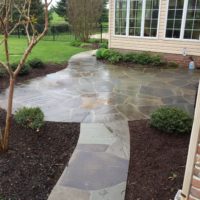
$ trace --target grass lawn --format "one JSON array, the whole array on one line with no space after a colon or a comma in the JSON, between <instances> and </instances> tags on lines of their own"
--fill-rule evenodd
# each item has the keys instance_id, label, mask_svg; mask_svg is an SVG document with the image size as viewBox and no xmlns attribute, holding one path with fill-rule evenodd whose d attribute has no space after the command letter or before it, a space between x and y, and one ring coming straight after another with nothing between
<instances>
[{"instance_id":1,"label":"grass lawn","mask_svg":"<svg viewBox=\"0 0 200 200\"><path fill-rule=\"evenodd\" d=\"M56 12L53 12L52 14L52 18L53 18L50 23L52 25L64 24L68 24L67 23L64 18L59 16Z\"/></svg>"},{"instance_id":2,"label":"grass lawn","mask_svg":"<svg viewBox=\"0 0 200 200\"><path fill-rule=\"evenodd\" d=\"M29 60L34 58L38 58L42 60L43 62L47 62L60 63L68 61L71 56L80 52L84 51L84 49L70 46L70 40L62 41L50 41L42 40L33 50L30 55ZM26 39L25 38L21 38L19 39L15 37L12 37L9 42L10 54L11 62L18 62L21 57L26 47L27 43ZM1 44L0 49L0 59L4 61L5 61L5 56L3 55L4 51L3 52L3 47Z\"/></svg>"}]
</instances>

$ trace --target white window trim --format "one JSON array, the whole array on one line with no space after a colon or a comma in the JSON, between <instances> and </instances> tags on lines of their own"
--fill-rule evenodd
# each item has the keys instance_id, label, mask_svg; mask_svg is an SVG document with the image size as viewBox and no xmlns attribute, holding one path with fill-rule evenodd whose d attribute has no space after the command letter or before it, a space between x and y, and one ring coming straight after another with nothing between
<instances>
[{"instance_id":1,"label":"white window trim","mask_svg":"<svg viewBox=\"0 0 200 200\"><path fill-rule=\"evenodd\" d=\"M165 34L164 36L164 40L175 41L191 42L200 42L200 40L198 39L184 39L185 26L186 24L187 12L189 0L184 0L183 13L181 27L180 38L168 38L166 37L167 25L168 15L169 5L169 1L171 0L168 0L167 3L166 18L165 22L166 20L166 22L164 34Z\"/></svg>"},{"instance_id":2,"label":"white window trim","mask_svg":"<svg viewBox=\"0 0 200 200\"><path fill-rule=\"evenodd\" d=\"M120 35L116 34L115 28L116 28L115 24L116 16L116 0L114 0L114 21L113 19L114 27L113 25L114 29L114 36L117 37L127 38L127 37L131 38L140 39L158 39L159 37L160 20L161 10L161 1L163 0L158 0L160 1L159 4L158 22L157 27L157 33L156 37L152 37L144 36L145 17L146 4L146 0L142 0L144 1L142 7L142 14L141 31L141 35L139 36L135 36L129 35L129 30L130 22L129 24L130 16L130 0L127 0L127 6L126 23L126 34L124 35Z\"/></svg>"}]
</instances>

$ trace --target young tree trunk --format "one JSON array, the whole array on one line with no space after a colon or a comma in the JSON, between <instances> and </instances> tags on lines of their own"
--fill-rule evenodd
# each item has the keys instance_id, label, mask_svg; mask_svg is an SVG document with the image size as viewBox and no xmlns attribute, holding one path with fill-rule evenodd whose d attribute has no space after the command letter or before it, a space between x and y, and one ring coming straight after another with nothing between
<instances>
[{"instance_id":1,"label":"young tree trunk","mask_svg":"<svg viewBox=\"0 0 200 200\"><path fill-rule=\"evenodd\" d=\"M7 109L6 120L6 124L4 132L2 137L1 146L3 152L4 150L4 152L8 150L9 134L11 126L11 118L12 114L13 100L14 91L15 79L14 77L11 77L10 80L9 92L8 101Z\"/></svg>"}]
</instances>

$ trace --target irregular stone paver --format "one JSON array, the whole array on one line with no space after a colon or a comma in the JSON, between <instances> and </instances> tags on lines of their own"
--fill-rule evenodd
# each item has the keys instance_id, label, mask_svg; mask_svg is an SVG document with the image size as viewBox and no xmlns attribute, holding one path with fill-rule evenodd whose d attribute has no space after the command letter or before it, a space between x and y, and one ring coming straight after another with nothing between
<instances>
[{"instance_id":1,"label":"irregular stone paver","mask_svg":"<svg viewBox=\"0 0 200 200\"><path fill-rule=\"evenodd\" d=\"M95 51L89 51L73 56L69 62L68 68L59 72L40 78L28 81L23 84L18 84L15 89L14 102L14 111L23 106L39 106L44 111L46 120L51 121L84 122L108 122L118 120L131 120L135 119L148 118L151 111L158 107L165 105L172 106L176 105L183 108L192 115L194 110L193 106L195 99L196 88L200 75L200 71L193 73L188 72L188 70L180 69L134 69L104 64L96 60L92 55ZM0 105L5 108L6 104L5 100L7 96L8 90L0 92Z\"/></svg>"},{"instance_id":2,"label":"irregular stone paver","mask_svg":"<svg viewBox=\"0 0 200 200\"><path fill-rule=\"evenodd\" d=\"M68 166L64 172L50 195L49 200L68 200L81 199L81 194L83 200L123 200L125 195L126 183L128 172L130 152L128 121L118 121L102 124L91 124L81 124L81 132L77 147L70 161Z\"/></svg>"}]
</instances>

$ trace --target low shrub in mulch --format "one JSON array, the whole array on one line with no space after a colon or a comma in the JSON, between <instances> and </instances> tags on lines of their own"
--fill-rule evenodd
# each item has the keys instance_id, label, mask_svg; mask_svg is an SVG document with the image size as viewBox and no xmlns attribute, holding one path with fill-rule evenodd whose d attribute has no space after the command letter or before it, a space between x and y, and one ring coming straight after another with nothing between
<instances>
[{"instance_id":1,"label":"low shrub in mulch","mask_svg":"<svg viewBox=\"0 0 200 200\"><path fill-rule=\"evenodd\" d=\"M44 124L44 114L40 108L38 107L34 107L30 108L26 107L24 107L17 110L14 116L14 118L17 124L21 125L21 126L26 128L30 128L38 132L40 131L40 129Z\"/></svg>"},{"instance_id":2,"label":"low shrub in mulch","mask_svg":"<svg viewBox=\"0 0 200 200\"><path fill-rule=\"evenodd\" d=\"M80 129L80 124L76 123L67 123L45 122L44 126L37 132L31 129L23 128L15 122L14 118L12 118L12 124L9 147L9 151L5 153L0 153L0 175L1 179L0 184L0 199L7 200L11 199L14 200L46 200L54 186L58 180L67 164L74 150L78 140ZM0 109L0 127L4 127L5 123L5 111Z\"/></svg>"},{"instance_id":3,"label":"low shrub in mulch","mask_svg":"<svg viewBox=\"0 0 200 200\"><path fill-rule=\"evenodd\" d=\"M141 120L137 121L129 122L130 135L131 141L131 146L130 163L127 187L126 196L125 200L173 200L178 190L182 188L184 174L186 162L190 135L188 134L169 134L163 131L160 131L151 127L148 120Z\"/></svg>"},{"instance_id":4,"label":"low shrub in mulch","mask_svg":"<svg viewBox=\"0 0 200 200\"><path fill-rule=\"evenodd\" d=\"M174 63L169 63L164 60L161 55L157 54L154 54L156 55L146 52L139 52L125 53L121 53L115 50L104 48L100 48L96 53L97 60L98 59L103 60L113 64L118 64L129 65L133 64L151 66L164 67L173 68L177 68L178 66L178 64Z\"/></svg>"},{"instance_id":5,"label":"low shrub in mulch","mask_svg":"<svg viewBox=\"0 0 200 200\"><path fill-rule=\"evenodd\" d=\"M150 123L152 127L156 128L159 130L164 131L168 133L186 134L191 133L192 125L193 121L191 117L190 117L188 113L178 108L168 107L162 107L153 112L151 115Z\"/></svg>"}]
</instances>

